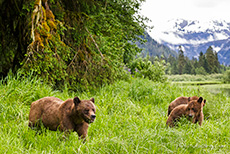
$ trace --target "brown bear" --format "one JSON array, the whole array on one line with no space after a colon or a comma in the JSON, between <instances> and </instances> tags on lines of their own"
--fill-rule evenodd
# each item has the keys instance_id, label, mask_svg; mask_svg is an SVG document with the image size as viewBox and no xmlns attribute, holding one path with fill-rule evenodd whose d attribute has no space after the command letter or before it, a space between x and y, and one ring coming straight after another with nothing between
<instances>
[{"instance_id":1,"label":"brown bear","mask_svg":"<svg viewBox=\"0 0 230 154\"><path fill-rule=\"evenodd\" d=\"M169 116L172 110L179 105L184 104L188 104L189 101L193 100L197 100L200 98L196 96L190 97L184 97L182 96L177 98L169 104L168 109L168 116Z\"/></svg>"},{"instance_id":2,"label":"brown bear","mask_svg":"<svg viewBox=\"0 0 230 154\"><path fill-rule=\"evenodd\" d=\"M29 115L29 126L32 127L40 126L41 123L46 127L54 131L58 129L65 132L75 131L78 133L79 137L85 139L85 138L87 134L88 125L94 121L96 117L95 113L96 111L94 103L94 97L89 100L80 100L77 96L73 99L67 99L66 101L62 101L61 99L54 97L44 97L32 103Z\"/></svg>"},{"instance_id":3,"label":"brown bear","mask_svg":"<svg viewBox=\"0 0 230 154\"><path fill-rule=\"evenodd\" d=\"M194 123L199 122L199 125L202 125L203 117L203 111L202 113L203 105L203 98L201 97L200 96L198 100L193 100L191 101L187 104L182 104L174 108L170 114L166 123L168 126L173 127L175 126L175 122L181 117L183 116L187 117L192 118L192 122Z\"/></svg>"},{"instance_id":4,"label":"brown bear","mask_svg":"<svg viewBox=\"0 0 230 154\"><path fill-rule=\"evenodd\" d=\"M203 119L204 121L203 107L204 107L206 103L206 99L204 99L201 104L201 111L200 116L199 116L195 119L195 123L199 121L199 125L202 125Z\"/></svg>"}]
</instances>

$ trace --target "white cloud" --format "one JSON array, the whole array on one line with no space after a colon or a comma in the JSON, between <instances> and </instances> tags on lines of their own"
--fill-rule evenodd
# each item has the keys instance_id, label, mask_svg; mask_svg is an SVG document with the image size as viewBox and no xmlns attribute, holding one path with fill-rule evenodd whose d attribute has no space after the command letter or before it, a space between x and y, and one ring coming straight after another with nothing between
<instances>
[{"instance_id":1,"label":"white cloud","mask_svg":"<svg viewBox=\"0 0 230 154\"><path fill-rule=\"evenodd\" d=\"M221 49L221 47L216 46L218 47L213 46L212 47L214 51L219 52Z\"/></svg>"},{"instance_id":2,"label":"white cloud","mask_svg":"<svg viewBox=\"0 0 230 154\"><path fill-rule=\"evenodd\" d=\"M229 3L229 0L193 0L195 6L203 8L214 8L218 6L223 4L224 3Z\"/></svg>"},{"instance_id":3,"label":"white cloud","mask_svg":"<svg viewBox=\"0 0 230 154\"><path fill-rule=\"evenodd\" d=\"M152 25L156 27L163 26L164 22L171 19L184 18L182 19L200 20L221 19L228 21L230 21L230 0L157 0L159 1L151 0L146 0L143 4L141 13L146 16L150 18L152 20L151 27Z\"/></svg>"}]
</instances>

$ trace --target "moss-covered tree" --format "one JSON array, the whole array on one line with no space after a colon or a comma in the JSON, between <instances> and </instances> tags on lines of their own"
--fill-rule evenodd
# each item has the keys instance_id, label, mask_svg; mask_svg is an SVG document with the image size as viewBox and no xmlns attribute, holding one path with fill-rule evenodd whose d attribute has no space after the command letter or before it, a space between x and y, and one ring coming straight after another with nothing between
<instances>
[{"instance_id":1,"label":"moss-covered tree","mask_svg":"<svg viewBox=\"0 0 230 154\"><path fill-rule=\"evenodd\" d=\"M79 87L78 85L85 88L102 85L104 83L111 82L119 77L123 68L123 64L129 62L132 56L136 55L139 50L136 45L131 43L137 40L142 41L138 36L142 34L147 27L145 23L146 19L138 14L141 3L145 0L78 0L74 1L70 0L24 0L20 1L8 0L2 0L0 3L1 11L0 24L0 33L1 43L0 50L2 54L0 64L0 72L1 76L6 76L8 71L11 69L15 72L20 68L26 73L32 71L37 75L50 82L56 85L70 84L74 87Z\"/></svg>"}]
</instances>

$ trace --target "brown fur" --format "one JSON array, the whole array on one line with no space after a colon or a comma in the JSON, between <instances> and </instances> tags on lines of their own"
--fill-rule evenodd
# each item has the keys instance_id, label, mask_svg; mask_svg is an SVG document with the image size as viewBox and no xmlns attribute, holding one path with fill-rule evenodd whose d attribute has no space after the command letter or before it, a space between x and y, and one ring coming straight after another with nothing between
<instances>
[{"instance_id":1,"label":"brown fur","mask_svg":"<svg viewBox=\"0 0 230 154\"><path fill-rule=\"evenodd\" d=\"M169 116L172 110L179 105L184 104L188 104L189 101L193 100L197 100L200 98L196 96L188 97L184 97L182 96L177 98L169 104L168 111L168 116Z\"/></svg>"},{"instance_id":2,"label":"brown fur","mask_svg":"<svg viewBox=\"0 0 230 154\"><path fill-rule=\"evenodd\" d=\"M80 100L77 96L73 99L67 99L66 101L62 101L61 99L53 97L44 97L32 103L29 115L29 126L32 127L38 126L39 127L41 123L46 127L52 130L56 131L59 127L60 131L68 132L71 131L76 131L81 138L85 138L87 134L88 124L94 122L96 116L95 115L95 111L96 111L94 103L94 97L89 100Z\"/></svg>"},{"instance_id":3,"label":"brown fur","mask_svg":"<svg viewBox=\"0 0 230 154\"><path fill-rule=\"evenodd\" d=\"M206 103L206 99L204 99L201 104L201 109L200 116L196 118L195 123L199 121L199 123L201 126L204 119L203 108L204 107Z\"/></svg>"},{"instance_id":4,"label":"brown fur","mask_svg":"<svg viewBox=\"0 0 230 154\"><path fill-rule=\"evenodd\" d=\"M191 101L187 104L183 104L178 106L174 108L170 114L166 123L168 126L173 127L176 125L174 124L179 118L183 116L192 118L192 122L194 123L199 122L199 125L202 125L203 117L203 111L202 113L203 105L203 98L201 97L197 100L193 100Z\"/></svg>"}]
</instances>

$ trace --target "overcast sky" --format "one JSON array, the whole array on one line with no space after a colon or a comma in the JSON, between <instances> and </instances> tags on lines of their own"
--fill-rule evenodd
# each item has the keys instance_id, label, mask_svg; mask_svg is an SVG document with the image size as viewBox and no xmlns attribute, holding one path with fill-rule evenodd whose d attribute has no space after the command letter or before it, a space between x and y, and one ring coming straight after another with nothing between
<instances>
[{"instance_id":1,"label":"overcast sky","mask_svg":"<svg viewBox=\"0 0 230 154\"><path fill-rule=\"evenodd\" d=\"M182 18L183 19L202 20L219 19L225 20L230 22L230 0L145 0L147 1L143 3L141 13L145 16L146 16L152 20L152 23L149 25L152 25L156 27L161 26L161 24L165 23L165 21L172 19Z\"/></svg>"}]
</instances>

